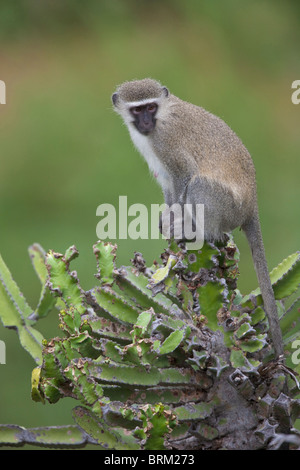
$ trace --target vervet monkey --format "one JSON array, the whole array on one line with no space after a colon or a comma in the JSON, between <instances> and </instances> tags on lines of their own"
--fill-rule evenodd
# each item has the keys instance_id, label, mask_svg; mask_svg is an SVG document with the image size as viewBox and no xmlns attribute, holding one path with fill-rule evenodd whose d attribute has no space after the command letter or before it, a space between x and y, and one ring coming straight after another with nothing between
<instances>
[{"instance_id":1,"label":"vervet monkey","mask_svg":"<svg viewBox=\"0 0 300 470\"><path fill-rule=\"evenodd\" d=\"M166 204L171 207L174 203L195 205L204 203L204 239L210 241L222 239L224 232L230 232L239 226L243 229L249 242L267 316L276 357L283 355L283 344L276 304L268 270L259 219L257 202L255 170L250 154L237 136L225 122L202 108L184 101L171 94L168 89L155 80L147 79L126 82L118 87L112 98L115 111L120 114L128 128L132 141L143 156L162 188Z\"/></svg>"}]
</instances>

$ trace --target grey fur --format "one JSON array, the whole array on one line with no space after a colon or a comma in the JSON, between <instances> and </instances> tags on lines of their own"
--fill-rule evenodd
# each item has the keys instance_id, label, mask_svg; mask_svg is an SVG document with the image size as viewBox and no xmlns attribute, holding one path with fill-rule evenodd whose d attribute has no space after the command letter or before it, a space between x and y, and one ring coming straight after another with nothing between
<instances>
[{"instance_id":1,"label":"grey fur","mask_svg":"<svg viewBox=\"0 0 300 470\"><path fill-rule=\"evenodd\" d=\"M186 102L169 93L159 82L151 79L146 79L123 83L112 97L115 109L123 118L130 132L133 141L157 176L164 193L165 201L169 206L175 203L204 204L205 224L205 240L222 239L224 232L229 232L238 227L242 227L248 239L270 327L275 353L277 357L283 353L282 339L276 304L269 276L259 221L256 188L255 170L251 156L241 141L225 122L202 108ZM129 109L133 102L148 102L149 100L158 103L157 121L154 130L147 136L140 136L134 127Z\"/></svg>"},{"instance_id":2,"label":"grey fur","mask_svg":"<svg viewBox=\"0 0 300 470\"><path fill-rule=\"evenodd\" d=\"M146 78L146 79L134 81L124 82L121 86L116 89L120 99L127 102L140 100L150 98L157 98L161 96L162 92L162 87L159 82Z\"/></svg>"}]
</instances>

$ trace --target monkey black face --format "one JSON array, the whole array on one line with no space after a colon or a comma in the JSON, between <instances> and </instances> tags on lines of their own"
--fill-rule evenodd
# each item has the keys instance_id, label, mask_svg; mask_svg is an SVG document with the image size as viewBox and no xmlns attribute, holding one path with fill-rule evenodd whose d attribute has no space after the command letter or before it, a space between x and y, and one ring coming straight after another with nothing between
<instances>
[{"instance_id":1,"label":"monkey black face","mask_svg":"<svg viewBox=\"0 0 300 470\"><path fill-rule=\"evenodd\" d=\"M138 131L143 134L147 135L154 130L156 124L156 120L155 116L157 112L158 106L155 102L151 102L144 105L141 105L130 108L130 112L134 119L134 124Z\"/></svg>"}]
</instances>

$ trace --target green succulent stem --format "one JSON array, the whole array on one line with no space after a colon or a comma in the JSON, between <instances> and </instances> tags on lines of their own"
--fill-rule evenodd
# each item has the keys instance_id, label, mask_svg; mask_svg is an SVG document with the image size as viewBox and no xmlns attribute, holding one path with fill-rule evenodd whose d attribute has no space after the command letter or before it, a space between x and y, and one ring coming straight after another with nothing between
<instances>
[{"instance_id":1,"label":"green succulent stem","mask_svg":"<svg viewBox=\"0 0 300 470\"><path fill-rule=\"evenodd\" d=\"M100 240L93 246L97 269L97 285L86 291L81 286L76 272L71 269L72 261L80 255L74 245L63 254L44 250L36 243L29 248L29 253L42 287L37 309L30 308L4 262L0 257L0 316L4 326L17 330L22 345L36 363L32 376L32 399L38 402L54 404L63 398L71 397L79 402L73 412L74 426L44 428L38 438L36 430L10 425L0 426L0 445L20 445L31 441L44 446L76 446L91 443L101 448L123 450L136 449L157 450L186 448L206 449L243 447L240 434L235 425L237 408L241 427L252 449L267 448L276 433L270 430L269 421L276 422L279 432L292 432L293 424L299 414L300 403L287 392L298 386L297 376L300 367L292 363L293 353L292 344L300 335L299 307L300 253L292 254L271 272L275 296L278 303L286 356L285 361L275 362L259 288L245 296L237 289L239 252L231 237L227 237L222 244L205 243L200 251L187 251L185 246L171 242L162 255L162 263L147 267L140 253L136 253L130 266L117 267L117 246ZM44 339L34 325L55 309L61 332L61 337Z\"/></svg>"}]
</instances>

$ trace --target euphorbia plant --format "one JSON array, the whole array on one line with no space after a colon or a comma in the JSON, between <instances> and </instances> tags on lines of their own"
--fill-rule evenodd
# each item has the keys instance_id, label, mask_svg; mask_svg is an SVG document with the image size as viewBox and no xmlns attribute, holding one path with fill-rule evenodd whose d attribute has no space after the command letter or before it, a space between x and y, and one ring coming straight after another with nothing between
<instances>
[{"instance_id":1,"label":"euphorbia plant","mask_svg":"<svg viewBox=\"0 0 300 470\"><path fill-rule=\"evenodd\" d=\"M184 246L172 242L161 256L161 262L147 267L141 253L135 253L131 266L116 267L116 245L99 241L93 247L97 263L97 284L88 291L82 289L76 272L71 270L72 260L79 255L74 245L63 255L50 250L47 254L37 243L29 248L31 258L42 285L40 300L35 311L28 305L4 263L0 258L0 314L4 326L17 329L21 343L37 363L32 375L32 399L53 404L66 397L78 399L78 405L73 411L74 424L61 427L30 429L7 425L0 426L0 440L3 445L30 443L47 446L74 446L92 443L106 449L252 449L277 448L286 441L298 446L298 436L293 426L300 412L297 375L299 366L292 363L293 342L300 334L299 308L300 254L295 252L270 273L279 311L286 356L275 362L268 334L268 326L259 289L245 296L237 289L239 252L231 237L227 237L226 242L217 244L205 243L200 251L187 251ZM36 323L54 309L58 310L58 319L62 334L58 337L44 339L36 328Z\"/></svg>"}]
</instances>

